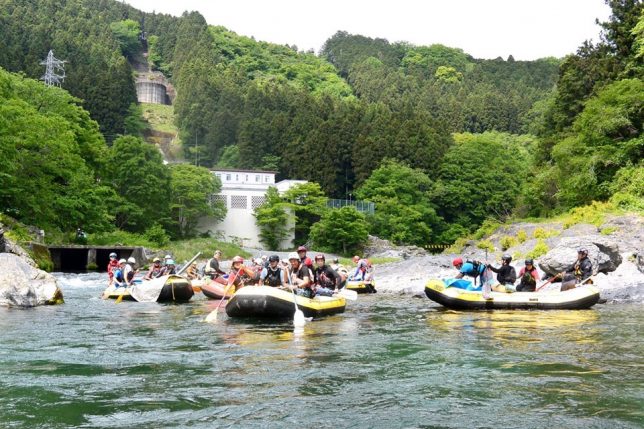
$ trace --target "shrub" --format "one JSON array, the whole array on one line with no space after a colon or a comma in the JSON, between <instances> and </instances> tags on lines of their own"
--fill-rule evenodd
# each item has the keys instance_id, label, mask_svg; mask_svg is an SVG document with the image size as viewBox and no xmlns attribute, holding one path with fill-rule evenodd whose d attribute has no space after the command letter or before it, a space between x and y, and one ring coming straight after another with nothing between
<instances>
[{"instance_id":1,"label":"shrub","mask_svg":"<svg viewBox=\"0 0 644 429\"><path fill-rule=\"evenodd\" d=\"M530 258L537 258L545 254L550 250L548 246L544 240L542 239L538 239L536 244L535 245L535 246L526 256Z\"/></svg>"},{"instance_id":2,"label":"shrub","mask_svg":"<svg viewBox=\"0 0 644 429\"><path fill-rule=\"evenodd\" d=\"M480 249L487 250L491 252L495 250L494 244L491 241L487 240L482 240L477 243L477 247Z\"/></svg>"},{"instance_id":3,"label":"shrub","mask_svg":"<svg viewBox=\"0 0 644 429\"><path fill-rule=\"evenodd\" d=\"M615 205L609 202L600 202L594 201L589 205L572 209L564 216L563 223L564 230L574 225L581 223L585 223L592 224L599 227L604 222L605 214L615 211Z\"/></svg>"},{"instance_id":4,"label":"shrub","mask_svg":"<svg viewBox=\"0 0 644 429\"><path fill-rule=\"evenodd\" d=\"M169 241L169 238L164 228L160 224L156 223L154 225L146 230L144 234L144 238L160 247L167 245Z\"/></svg>"},{"instance_id":5,"label":"shrub","mask_svg":"<svg viewBox=\"0 0 644 429\"><path fill-rule=\"evenodd\" d=\"M516 238L511 236L504 236L500 239L500 243L502 250L506 250L514 246L518 243Z\"/></svg>"},{"instance_id":6,"label":"shrub","mask_svg":"<svg viewBox=\"0 0 644 429\"><path fill-rule=\"evenodd\" d=\"M618 231L620 229L616 227L606 227L602 229L601 229L600 233L603 235L610 235L613 233Z\"/></svg>"},{"instance_id":7,"label":"shrub","mask_svg":"<svg viewBox=\"0 0 644 429\"><path fill-rule=\"evenodd\" d=\"M533 237L537 239L545 239L550 237L557 236L561 233L560 232L556 230L546 229L539 227L535 229L533 233Z\"/></svg>"},{"instance_id":8,"label":"shrub","mask_svg":"<svg viewBox=\"0 0 644 429\"><path fill-rule=\"evenodd\" d=\"M519 230L517 233L517 239L519 243L522 243L526 241L527 239L527 232L526 234L525 230Z\"/></svg>"},{"instance_id":9,"label":"shrub","mask_svg":"<svg viewBox=\"0 0 644 429\"><path fill-rule=\"evenodd\" d=\"M474 239L480 240L481 238L486 237L494 233L500 225L498 221L491 219L486 219L476 232L474 234Z\"/></svg>"}]
</instances>

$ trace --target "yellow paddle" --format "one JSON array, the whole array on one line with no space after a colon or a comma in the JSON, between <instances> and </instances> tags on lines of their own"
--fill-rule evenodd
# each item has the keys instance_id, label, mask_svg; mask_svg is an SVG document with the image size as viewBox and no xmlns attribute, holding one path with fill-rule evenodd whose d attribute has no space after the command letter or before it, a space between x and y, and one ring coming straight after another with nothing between
<instances>
[{"instance_id":1,"label":"yellow paddle","mask_svg":"<svg viewBox=\"0 0 644 429\"><path fill-rule=\"evenodd\" d=\"M117 298L115 302L115 304L119 304L122 300L126 290L126 288L124 288L120 295Z\"/></svg>"},{"instance_id":2,"label":"yellow paddle","mask_svg":"<svg viewBox=\"0 0 644 429\"><path fill-rule=\"evenodd\" d=\"M237 273L234 277L229 278L229 282L224 291L223 297L222 298L215 309L215 310L208 314L204 320L205 322L210 323L216 322L219 309L221 305L228 293L229 289L234 283L234 281L238 276L242 269L241 266Z\"/></svg>"}]
</instances>

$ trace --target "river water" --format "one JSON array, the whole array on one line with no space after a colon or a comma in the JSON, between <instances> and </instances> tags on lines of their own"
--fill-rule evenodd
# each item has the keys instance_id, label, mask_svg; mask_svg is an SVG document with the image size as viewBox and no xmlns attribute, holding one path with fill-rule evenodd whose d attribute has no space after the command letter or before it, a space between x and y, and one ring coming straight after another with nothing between
<instances>
[{"instance_id":1,"label":"river water","mask_svg":"<svg viewBox=\"0 0 644 429\"><path fill-rule=\"evenodd\" d=\"M603 305L587 311L534 311L456 312L443 309L428 300L394 295L372 295L351 303L344 314L308 323L302 332L295 333L290 323L257 323L231 320L223 313L213 325L201 321L216 303L196 296L190 304L168 305L106 301L99 299L105 279L97 274L58 275L65 291L65 305L24 310L0 308L0 428L203 428L226 427L290 428L552 428L638 428L644 426L644 345L642 341L643 314L641 305Z\"/></svg>"}]
</instances>

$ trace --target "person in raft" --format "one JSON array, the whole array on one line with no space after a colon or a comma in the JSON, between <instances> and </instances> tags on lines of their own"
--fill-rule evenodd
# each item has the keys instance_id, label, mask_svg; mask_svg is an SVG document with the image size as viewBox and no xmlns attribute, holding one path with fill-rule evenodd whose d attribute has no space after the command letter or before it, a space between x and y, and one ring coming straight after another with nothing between
<instances>
[{"instance_id":1,"label":"person in raft","mask_svg":"<svg viewBox=\"0 0 644 429\"><path fill-rule=\"evenodd\" d=\"M213 257L207 263L204 271L205 275L209 277L214 280L216 278L225 274L225 272L220 269L221 256L222 254L220 250L215 250Z\"/></svg>"},{"instance_id":2,"label":"person in raft","mask_svg":"<svg viewBox=\"0 0 644 429\"><path fill-rule=\"evenodd\" d=\"M295 291L299 295L309 298L313 298L315 295L313 288L313 284L310 270L301 260L298 254L294 252L289 254L289 260L290 266L287 271L288 280L288 288Z\"/></svg>"},{"instance_id":3,"label":"person in raft","mask_svg":"<svg viewBox=\"0 0 644 429\"><path fill-rule=\"evenodd\" d=\"M126 286L129 287L133 285L134 281L134 277L137 272L138 274L138 269L135 269L136 261L135 257L129 257L125 266L123 270L123 276L125 280Z\"/></svg>"},{"instance_id":4,"label":"person in raft","mask_svg":"<svg viewBox=\"0 0 644 429\"><path fill-rule=\"evenodd\" d=\"M357 255L352 259L356 266L353 274L349 278L349 280L354 281L365 281L365 278L370 265L369 261L366 259L362 259Z\"/></svg>"},{"instance_id":5,"label":"person in raft","mask_svg":"<svg viewBox=\"0 0 644 429\"><path fill-rule=\"evenodd\" d=\"M514 292L516 289L514 285L517 277L516 272L514 267L510 265L512 260L512 256L508 254L504 254L501 259L503 264L498 268L497 268L490 264L487 265L488 268L497 274L497 280L498 284L492 287L493 290L500 292Z\"/></svg>"},{"instance_id":6,"label":"person in raft","mask_svg":"<svg viewBox=\"0 0 644 429\"><path fill-rule=\"evenodd\" d=\"M116 288L123 287L127 287L127 282L126 284L124 273L127 262L125 259L120 259L118 262L118 268L114 271L113 282Z\"/></svg>"},{"instance_id":7,"label":"person in raft","mask_svg":"<svg viewBox=\"0 0 644 429\"><path fill-rule=\"evenodd\" d=\"M490 294L491 288L491 283L493 282L492 271L487 269L485 264L478 261L467 261L464 263L462 257L458 257L453 260L453 265L460 271L455 278L458 279L462 278L467 275L474 278L474 285L475 287L477 278L480 279L480 284L482 287L482 294L484 299L492 299Z\"/></svg>"},{"instance_id":8,"label":"person in raft","mask_svg":"<svg viewBox=\"0 0 644 429\"><path fill-rule=\"evenodd\" d=\"M112 284L113 283L114 273L119 267L119 262L117 258L117 254L113 252L108 255L110 259L107 266L108 279L109 278L108 286Z\"/></svg>"},{"instance_id":9,"label":"person in raft","mask_svg":"<svg viewBox=\"0 0 644 429\"><path fill-rule=\"evenodd\" d=\"M232 260L231 267L227 280L222 278L226 285L231 284L235 286L235 291L239 289L244 286L247 281L253 282L257 280L258 278L255 272L250 268L244 265L244 259L240 256L234 256Z\"/></svg>"},{"instance_id":10,"label":"person in raft","mask_svg":"<svg viewBox=\"0 0 644 429\"><path fill-rule=\"evenodd\" d=\"M591 260L588 257L588 250L585 248L579 248L577 254L577 260L572 267L559 275L562 279L561 291L564 291L575 288L577 284L584 281L592 276L593 269Z\"/></svg>"},{"instance_id":11,"label":"person in raft","mask_svg":"<svg viewBox=\"0 0 644 429\"><path fill-rule=\"evenodd\" d=\"M539 279L539 274L537 269L534 265L533 259L529 258L525 260L525 266L520 269L519 276L520 282L516 289L517 292L534 292L536 289L536 284Z\"/></svg>"},{"instance_id":12,"label":"person in raft","mask_svg":"<svg viewBox=\"0 0 644 429\"><path fill-rule=\"evenodd\" d=\"M315 256L316 268L314 274L314 282L316 286L315 291L316 295L325 296L331 296L340 289L341 279L339 274L334 270L330 266L326 265L325 257L322 253Z\"/></svg>"},{"instance_id":13,"label":"person in raft","mask_svg":"<svg viewBox=\"0 0 644 429\"><path fill-rule=\"evenodd\" d=\"M157 278L163 275L164 269L165 268L161 266L161 262L160 258L156 257L153 259L153 263L146 275L145 274L144 280L150 280L154 278Z\"/></svg>"},{"instance_id":14,"label":"person in raft","mask_svg":"<svg viewBox=\"0 0 644 429\"><path fill-rule=\"evenodd\" d=\"M268 259L268 267L263 268L260 274L259 281L260 285L264 285L274 287L286 287L287 283L284 271L279 264L279 255L271 255Z\"/></svg>"}]
</instances>

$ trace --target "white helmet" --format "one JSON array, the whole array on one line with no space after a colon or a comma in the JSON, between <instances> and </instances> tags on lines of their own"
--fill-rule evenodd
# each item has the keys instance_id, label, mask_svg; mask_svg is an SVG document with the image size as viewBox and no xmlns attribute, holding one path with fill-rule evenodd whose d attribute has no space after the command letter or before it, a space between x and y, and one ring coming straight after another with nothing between
<instances>
[{"instance_id":1,"label":"white helmet","mask_svg":"<svg viewBox=\"0 0 644 429\"><path fill-rule=\"evenodd\" d=\"M125 264L127 261L124 259L120 259L119 262L119 264Z\"/></svg>"},{"instance_id":2,"label":"white helmet","mask_svg":"<svg viewBox=\"0 0 644 429\"><path fill-rule=\"evenodd\" d=\"M164 259L169 260L167 259L172 259L172 256L170 255L165 255Z\"/></svg>"},{"instance_id":3,"label":"white helmet","mask_svg":"<svg viewBox=\"0 0 644 429\"><path fill-rule=\"evenodd\" d=\"M135 264L136 262L135 258L133 257L129 257L127 261L128 263Z\"/></svg>"},{"instance_id":4,"label":"white helmet","mask_svg":"<svg viewBox=\"0 0 644 429\"><path fill-rule=\"evenodd\" d=\"M291 260L295 259L296 260L300 260L300 258L297 252L290 252L288 256L288 259Z\"/></svg>"}]
</instances>

